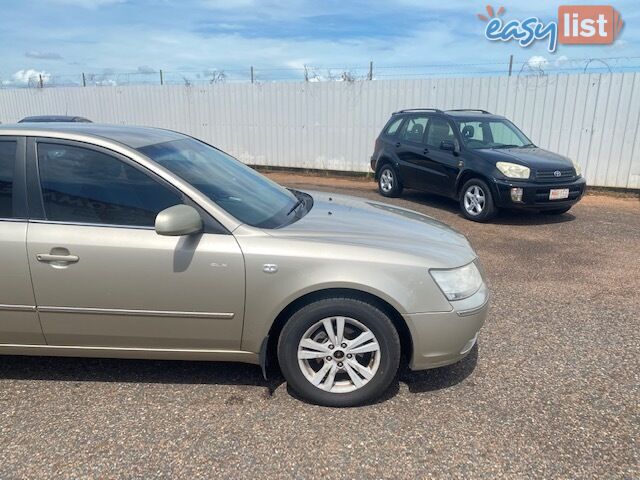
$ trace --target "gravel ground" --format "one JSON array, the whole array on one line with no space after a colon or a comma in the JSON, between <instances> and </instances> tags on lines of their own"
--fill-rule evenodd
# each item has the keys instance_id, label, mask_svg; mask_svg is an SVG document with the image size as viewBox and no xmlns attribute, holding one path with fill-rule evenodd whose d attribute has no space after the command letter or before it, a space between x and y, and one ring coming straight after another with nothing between
<instances>
[{"instance_id":1,"label":"gravel ground","mask_svg":"<svg viewBox=\"0 0 640 480\"><path fill-rule=\"evenodd\" d=\"M568 214L558 217L529 214L502 214L494 224L477 224L463 220L457 213L455 203L424 194L410 192L392 203L423 212L445 221L469 237L486 268L493 296L490 316L473 353L458 365L420 373L402 371L389 393L377 404L354 409L338 410L307 405L294 398L280 377L265 383L257 366L214 363L0 357L0 478L252 478L256 477L337 478L639 478L640 373L640 200L636 197L589 196ZM300 188L331 190L380 200L369 180L272 174L277 181Z\"/></svg>"}]
</instances>

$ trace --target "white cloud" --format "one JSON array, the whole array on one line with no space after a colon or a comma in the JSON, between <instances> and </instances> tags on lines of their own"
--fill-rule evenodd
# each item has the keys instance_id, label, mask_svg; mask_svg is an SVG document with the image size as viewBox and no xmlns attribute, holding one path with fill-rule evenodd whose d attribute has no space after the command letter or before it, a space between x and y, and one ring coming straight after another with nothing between
<instances>
[{"instance_id":1,"label":"white cloud","mask_svg":"<svg viewBox=\"0 0 640 480\"><path fill-rule=\"evenodd\" d=\"M20 70L13 74L12 78L15 83L28 84L37 84L42 77L42 83L48 83L51 78L51 74L47 72L43 71L39 71L34 69L23 69L25 70Z\"/></svg>"},{"instance_id":2,"label":"white cloud","mask_svg":"<svg viewBox=\"0 0 640 480\"><path fill-rule=\"evenodd\" d=\"M549 63L547 59L545 57L536 55L531 57L530 57L527 62L528 66L533 69L543 69L547 67Z\"/></svg>"}]
</instances>

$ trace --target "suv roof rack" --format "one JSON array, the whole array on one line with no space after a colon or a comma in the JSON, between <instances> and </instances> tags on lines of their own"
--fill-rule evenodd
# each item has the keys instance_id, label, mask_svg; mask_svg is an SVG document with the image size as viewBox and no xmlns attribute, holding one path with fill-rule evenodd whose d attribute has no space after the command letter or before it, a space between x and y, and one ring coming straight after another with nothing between
<instances>
[{"instance_id":1,"label":"suv roof rack","mask_svg":"<svg viewBox=\"0 0 640 480\"><path fill-rule=\"evenodd\" d=\"M479 109L450 109L445 111L450 112L480 112L483 114L491 114L491 113L485 110Z\"/></svg>"},{"instance_id":2,"label":"suv roof rack","mask_svg":"<svg viewBox=\"0 0 640 480\"><path fill-rule=\"evenodd\" d=\"M443 113L443 111L439 109L435 108L412 108L410 109L403 109L393 113L396 114L409 112L418 111L433 111L437 113Z\"/></svg>"}]
</instances>

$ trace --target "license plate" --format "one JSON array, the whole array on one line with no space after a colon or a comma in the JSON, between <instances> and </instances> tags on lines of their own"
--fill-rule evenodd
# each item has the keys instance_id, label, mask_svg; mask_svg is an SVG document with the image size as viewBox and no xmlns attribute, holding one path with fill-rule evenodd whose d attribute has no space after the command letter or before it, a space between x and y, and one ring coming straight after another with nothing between
<instances>
[{"instance_id":1,"label":"license plate","mask_svg":"<svg viewBox=\"0 0 640 480\"><path fill-rule=\"evenodd\" d=\"M570 189L567 188L563 189L551 189L549 195L549 200L557 200L564 199L568 198L569 194L569 190Z\"/></svg>"}]
</instances>

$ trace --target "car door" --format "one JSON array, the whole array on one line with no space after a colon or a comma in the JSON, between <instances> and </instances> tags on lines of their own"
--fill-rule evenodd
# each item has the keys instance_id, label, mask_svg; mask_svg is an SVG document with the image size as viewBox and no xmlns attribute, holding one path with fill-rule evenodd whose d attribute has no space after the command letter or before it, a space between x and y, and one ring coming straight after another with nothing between
<instances>
[{"instance_id":1,"label":"car door","mask_svg":"<svg viewBox=\"0 0 640 480\"><path fill-rule=\"evenodd\" d=\"M427 126L425 136L425 141L428 151L427 155L428 159L428 163L433 173L433 189L438 193L449 196L455 196L455 187L457 177L463 165L461 158L451 148L447 149L446 144L450 147L458 142L451 124L446 118L435 116L430 116Z\"/></svg>"},{"instance_id":2,"label":"car door","mask_svg":"<svg viewBox=\"0 0 640 480\"><path fill-rule=\"evenodd\" d=\"M396 155L399 161L400 173L403 183L405 187L427 190L430 190L433 182L433 172L429 160L427 156L428 150L424 143L424 133L428 117L425 115L415 115L407 118L401 127L399 135L396 142Z\"/></svg>"},{"instance_id":3,"label":"car door","mask_svg":"<svg viewBox=\"0 0 640 480\"><path fill-rule=\"evenodd\" d=\"M30 277L26 248L28 223L27 219L24 175L25 167L24 163L25 143L24 138L0 136L0 307L0 344L14 344L37 345L45 343L37 313L34 295Z\"/></svg>"},{"instance_id":4,"label":"car door","mask_svg":"<svg viewBox=\"0 0 640 480\"><path fill-rule=\"evenodd\" d=\"M48 344L124 348L194 349L239 349L244 311L244 264L242 254L235 238L200 210L206 225L205 233L191 236L167 237L156 234L154 227L155 215L165 208L190 201L171 186L134 162L111 151L81 143L40 138L31 140L28 146L30 224L27 236L27 247L36 301L44 334Z\"/></svg>"}]
</instances>

